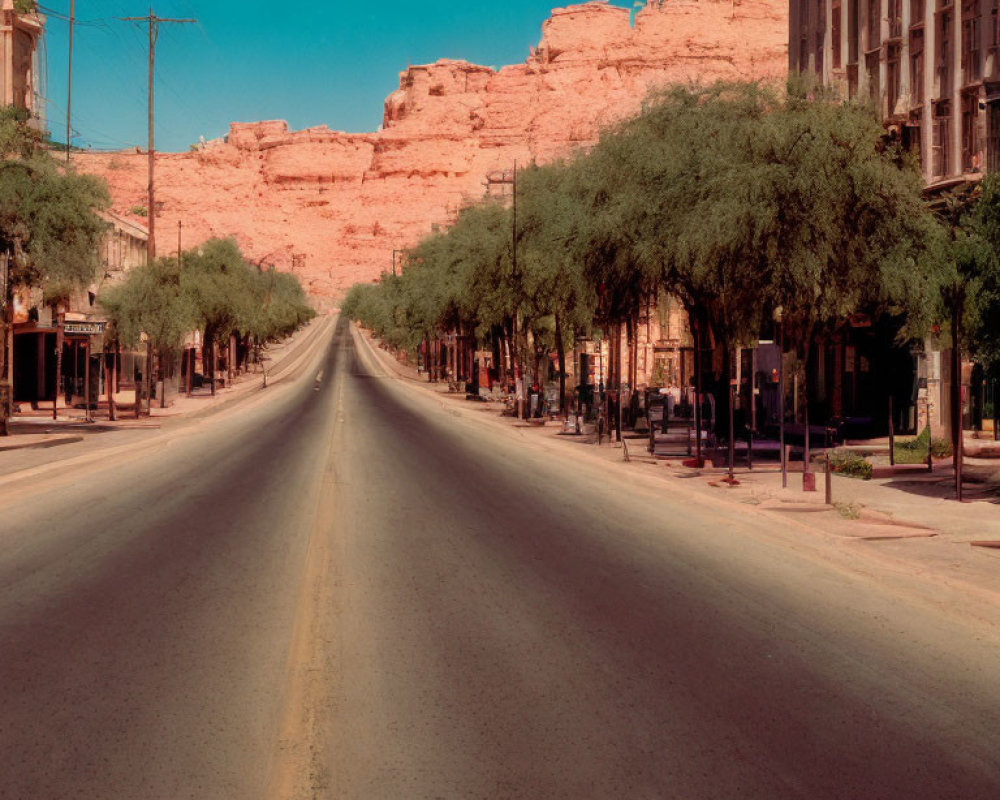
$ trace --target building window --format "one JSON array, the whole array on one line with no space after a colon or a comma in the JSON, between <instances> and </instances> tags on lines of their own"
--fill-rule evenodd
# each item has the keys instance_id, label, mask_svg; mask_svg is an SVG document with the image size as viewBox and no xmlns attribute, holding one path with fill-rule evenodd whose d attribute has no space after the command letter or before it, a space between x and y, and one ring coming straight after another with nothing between
<instances>
[{"instance_id":1,"label":"building window","mask_svg":"<svg viewBox=\"0 0 1000 800\"><path fill-rule=\"evenodd\" d=\"M859 23L859 0L848 0L848 64L857 64L859 59L859 36L860 32Z\"/></svg>"},{"instance_id":2,"label":"building window","mask_svg":"<svg viewBox=\"0 0 1000 800\"><path fill-rule=\"evenodd\" d=\"M962 94L962 148L963 172L978 172L981 168L981 162L979 127L979 91L973 91Z\"/></svg>"},{"instance_id":3,"label":"building window","mask_svg":"<svg viewBox=\"0 0 1000 800\"><path fill-rule=\"evenodd\" d=\"M949 159L950 147L950 102L942 101L936 104L934 112L932 147L932 170L934 178L943 178L948 176L950 169Z\"/></svg>"},{"instance_id":4,"label":"building window","mask_svg":"<svg viewBox=\"0 0 1000 800\"><path fill-rule=\"evenodd\" d=\"M896 114L896 106L900 98L901 88L901 46L897 44L889 44L887 48L887 90L888 112L890 116Z\"/></svg>"},{"instance_id":5,"label":"building window","mask_svg":"<svg viewBox=\"0 0 1000 800\"><path fill-rule=\"evenodd\" d=\"M913 25L921 24L924 22L925 0L911 0L911 5L910 24Z\"/></svg>"},{"instance_id":6,"label":"building window","mask_svg":"<svg viewBox=\"0 0 1000 800\"><path fill-rule=\"evenodd\" d=\"M879 104L881 97L881 88L879 80L879 50L866 54L866 69L870 99Z\"/></svg>"},{"instance_id":7,"label":"building window","mask_svg":"<svg viewBox=\"0 0 1000 800\"><path fill-rule=\"evenodd\" d=\"M832 7L832 23L831 28L833 69L838 70L842 68L842 52L841 47L842 25L842 6L840 0L834 0Z\"/></svg>"},{"instance_id":8,"label":"building window","mask_svg":"<svg viewBox=\"0 0 1000 800\"><path fill-rule=\"evenodd\" d=\"M939 13L937 23L937 36L938 42L937 55L938 97L947 98L951 95L953 88L952 80L953 76L952 65L953 53L952 30L952 12L947 10Z\"/></svg>"},{"instance_id":9,"label":"building window","mask_svg":"<svg viewBox=\"0 0 1000 800\"><path fill-rule=\"evenodd\" d=\"M1000 172L1000 98L988 101L986 114L987 120L987 146L986 151L988 172Z\"/></svg>"},{"instance_id":10,"label":"building window","mask_svg":"<svg viewBox=\"0 0 1000 800\"><path fill-rule=\"evenodd\" d=\"M980 45L980 21L976 2L966 1L963 5L962 34L962 57L963 85L968 85L978 82L982 77L982 63Z\"/></svg>"},{"instance_id":11,"label":"building window","mask_svg":"<svg viewBox=\"0 0 1000 800\"><path fill-rule=\"evenodd\" d=\"M921 128L919 122L912 121L903 125L901 129L901 145L905 151L916 155L919 161L921 153Z\"/></svg>"},{"instance_id":12,"label":"building window","mask_svg":"<svg viewBox=\"0 0 1000 800\"><path fill-rule=\"evenodd\" d=\"M924 102L924 33L923 29L912 30L910 37L910 65L912 100L914 105Z\"/></svg>"},{"instance_id":13,"label":"building window","mask_svg":"<svg viewBox=\"0 0 1000 800\"><path fill-rule=\"evenodd\" d=\"M901 38L903 33L902 18L902 4L903 0L888 0L889 39L897 39Z\"/></svg>"},{"instance_id":14,"label":"building window","mask_svg":"<svg viewBox=\"0 0 1000 800\"><path fill-rule=\"evenodd\" d=\"M868 42L867 49L871 50L875 48L880 44L881 36L880 24L881 20L880 6L881 4L880 0L868 0L868 5L867 9L868 13Z\"/></svg>"},{"instance_id":15,"label":"building window","mask_svg":"<svg viewBox=\"0 0 1000 800\"><path fill-rule=\"evenodd\" d=\"M814 19L814 35L813 39L814 43L813 49L814 55L813 63L815 72L822 76L824 64L825 36L826 31L825 0L816 0L815 4Z\"/></svg>"},{"instance_id":16,"label":"building window","mask_svg":"<svg viewBox=\"0 0 1000 800\"><path fill-rule=\"evenodd\" d=\"M990 48L996 48L1000 42L1000 29L997 28L1000 23L1000 19L998 19L998 8L1000 8L1000 0L992 0L991 4L990 19Z\"/></svg>"}]
</instances>

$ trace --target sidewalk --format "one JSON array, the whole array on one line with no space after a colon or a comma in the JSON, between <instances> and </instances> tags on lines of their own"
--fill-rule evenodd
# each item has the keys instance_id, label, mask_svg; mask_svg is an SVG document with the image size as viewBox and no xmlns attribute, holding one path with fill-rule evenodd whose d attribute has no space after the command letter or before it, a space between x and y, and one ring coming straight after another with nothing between
<instances>
[{"instance_id":1,"label":"sidewalk","mask_svg":"<svg viewBox=\"0 0 1000 800\"><path fill-rule=\"evenodd\" d=\"M85 409L69 408L60 402L57 419L53 419L51 403L37 409L25 408L9 420L9 436L0 438L0 453L15 450L48 448L80 442L89 437L112 431L142 429L158 429L171 420L216 412L236 401L263 388L264 373L258 364L255 370L237 375L232 384L218 389L213 397L209 387L194 390L191 395L180 394L172 398L169 406L161 409L154 398L150 415L137 418L132 408L118 409L116 421L109 421L106 400L101 401L98 408L91 411L92 421L87 423ZM323 332L331 317L318 316L288 339L265 348L267 379L269 383L280 380L312 340Z\"/></svg>"},{"instance_id":2,"label":"sidewalk","mask_svg":"<svg viewBox=\"0 0 1000 800\"><path fill-rule=\"evenodd\" d=\"M501 425L546 448L554 457L602 459L612 469L626 470L636 478L652 479L687 502L729 506L743 513L773 520L776 532L786 532L797 541L811 540L826 553L845 550L853 560L873 558L893 570L911 576L931 574L960 595L1000 600L1000 553L1000 549L971 545L975 542L1000 542L1000 462L966 457L965 503L955 502L951 459L936 463L932 474L923 466L900 465L885 476L867 481L831 474L833 505L825 505L825 476L818 465L815 492L803 492L801 462L791 464L784 489L778 460L756 461L753 471L741 465L733 471L738 483L728 485L726 468L693 469L683 466L681 458L666 459L649 455L647 435L626 434L628 464L622 444L597 444L594 435L564 435L561 421L538 425L500 415L501 404L465 401L465 395L448 391L447 384L431 384L412 367L400 363L363 333L393 375L437 396L443 405L462 409L487 424Z\"/></svg>"}]
</instances>

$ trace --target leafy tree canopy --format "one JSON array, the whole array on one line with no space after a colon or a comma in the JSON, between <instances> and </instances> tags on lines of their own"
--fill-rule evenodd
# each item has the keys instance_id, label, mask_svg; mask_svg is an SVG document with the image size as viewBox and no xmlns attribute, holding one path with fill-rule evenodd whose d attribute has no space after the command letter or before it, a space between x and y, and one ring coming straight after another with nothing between
<instances>
[{"instance_id":1,"label":"leafy tree canopy","mask_svg":"<svg viewBox=\"0 0 1000 800\"><path fill-rule=\"evenodd\" d=\"M0 109L0 249L13 255L11 278L15 285L41 287L47 300L66 299L75 288L86 286L93 282L99 268L98 246L108 227L97 212L107 208L110 202L106 186L99 178L78 174L60 163L42 147L40 137L28 124L26 111L13 108Z\"/></svg>"}]
</instances>

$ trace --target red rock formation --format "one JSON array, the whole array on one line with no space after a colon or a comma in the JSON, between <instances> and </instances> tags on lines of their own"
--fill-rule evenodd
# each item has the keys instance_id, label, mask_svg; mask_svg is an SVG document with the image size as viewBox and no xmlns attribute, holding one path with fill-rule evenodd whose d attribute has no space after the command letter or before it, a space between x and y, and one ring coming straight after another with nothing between
<instances>
[{"instance_id":1,"label":"red rock formation","mask_svg":"<svg viewBox=\"0 0 1000 800\"><path fill-rule=\"evenodd\" d=\"M372 134L347 134L320 127L291 133L283 121L231 125L229 136L190 153L158 155L157 245L162 253L174 252L178 219L184 222L185 248L215 236L234 235L251 258L298 273L313 295L333 299L355 281L371 279L392 265L392 250L412 245L436 224L449 222L462 204L483 196L485 175L518 162L547 161L593 144L604 127L635 113L653 87L671 82L750 78L783 78L787 69L787 2L777 0L651 0L630 25L628 10L596 1L555 10L543 26L542 39L525 63L494 70L465 62L444 60L402 72L399 89L385 101L383 129ZM78 156L80 167L108 179L117 213L145 206L145 156L134 152Z\"/></svg>"}]
</instances>

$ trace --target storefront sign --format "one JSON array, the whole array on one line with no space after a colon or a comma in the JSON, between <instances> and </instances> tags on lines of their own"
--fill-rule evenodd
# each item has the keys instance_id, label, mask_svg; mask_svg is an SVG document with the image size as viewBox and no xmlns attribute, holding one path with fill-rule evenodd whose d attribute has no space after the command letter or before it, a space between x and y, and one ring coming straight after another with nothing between
<instances>
[{"instance_id":1,"label":"storefront sign","mask_svg":"<svg viewBox=\"0 0 1000 800\"><path fill-rule=\"evenodd\" d=\"M89 335L91 336L104 334L106 322L100 321L92 322L64 322L64 333L68 335Z\"/></svg>"}]
</instances>

